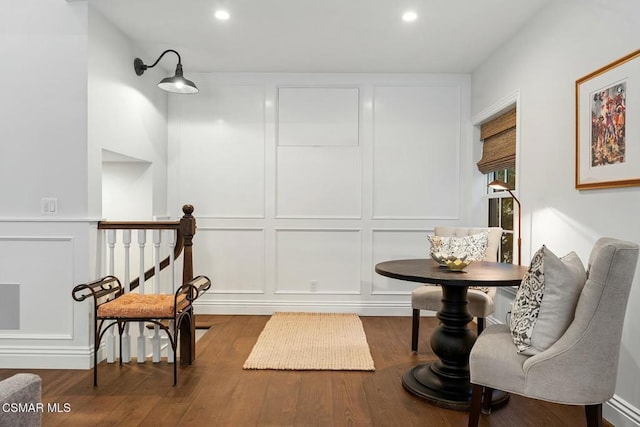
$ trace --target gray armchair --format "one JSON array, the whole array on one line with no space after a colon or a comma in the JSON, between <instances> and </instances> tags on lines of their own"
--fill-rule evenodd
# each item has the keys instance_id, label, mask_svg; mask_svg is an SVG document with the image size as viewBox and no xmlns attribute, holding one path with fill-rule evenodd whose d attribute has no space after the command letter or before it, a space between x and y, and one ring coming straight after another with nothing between
<instances>
[{"instance_id":1,"label":"gray armchair","mask_svg":"<svg viewBox=\"0 0 640 427\"><path fill-rule=\"evenodd\" d=\"M441 309L442 291L440 286L430 285L424 285L412 290L411 298L413 313L412 340L412 351L417 353L420 319L420 310L428 310L437 311ZM484 261L498 262L498 250L500 246L503 229L499 227L434 227L434 235L444 237L462 237L480 233L484 231L489 231L488 244ZM497 287L490 287L488 292L470 288L467 293L468 309L471 315L477 318L478 334L483 330L486 317L490 315L495 309L494 301Z\"/></svg>"},{"instance_id":2,"label":"gray armchair","mask_svg":"<svg viewBox=\"0 0 640 427\"><path fill-rule=\"evenodd\" d=\"M601 238L596 242L589 259L586 282L578 300L573 321L561 337L549 348L532 356L518 355L508 325L493 325L488 327L475 343L470 355L470 374L473 387L469 427L478 426L481 408L483 413L490 413L492 388L533 398L563 404L584 405L588 426L602 426L602 404L613 396L615 388L621 337L626 305L638 259L639 245L610 238Z\"/></svg>"},{"instance_id":3,"label":"gray armchair","mask_svg":"<svg viewBox=\"0 0 640 427\"><path fill-rule=\"evenodd\" d=\"M41 421L42 411L37 406L29 407L30 410L13 410L11 405L16 404L26 405L28 404L41 405L41 378L37 375L33 374L21 373L8 378L0 382L0 409L0 426L25 427L35 427L41 425Z\"/></svg>"}]
</instances>

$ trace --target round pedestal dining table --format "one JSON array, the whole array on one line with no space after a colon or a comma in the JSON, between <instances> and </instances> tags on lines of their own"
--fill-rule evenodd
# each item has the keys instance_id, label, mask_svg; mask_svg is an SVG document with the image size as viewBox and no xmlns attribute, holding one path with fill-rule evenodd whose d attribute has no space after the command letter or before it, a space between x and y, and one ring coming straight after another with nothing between
<instances>
[{"instance_id":1,"label":"round pedestal dining table","mask_svg":"<svg viewBox=\"0 0 640 427\"><path fill-rule=\"evenodd\" d=\"M438 406L458 410L468 410L470 405L471 389L469 370L469 355L477 335L467 326L473 319L467 309L467 292L469 286L514 286L519 284L527 271L527 267L505 263L487 262L474 262L461 271L452 271L430 259L407 259L381 262L374 267L378 274L398 280L441 285L443 294L441 307L437 314L440 324L433 333L430 340L431 347L438 360L431 363L422 363L409 369L402 377L402 384L406 390ZM498 405L508 399L508 395L503 393L499 396L494 396L494 404Z\"/></svg>"}]
</instances>

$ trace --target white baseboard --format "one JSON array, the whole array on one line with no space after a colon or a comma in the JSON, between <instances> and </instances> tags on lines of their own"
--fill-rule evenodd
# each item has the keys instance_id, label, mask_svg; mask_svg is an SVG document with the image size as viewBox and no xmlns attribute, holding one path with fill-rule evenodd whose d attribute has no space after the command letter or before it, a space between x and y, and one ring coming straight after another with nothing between
<instances>
[{"instance_id":1,"label":"white baseboard","mask_svg":"<svg viewBox=\"0 0 640 427\"><path fill-rule=\"evenodd\" d=\"M7 369L88 369L92 367L93 357L92 348L87 347L37 346L17 346L15 347L4 347L0 349L0 366Z\"/></svg>"},{"instance_id":2,"label":"white baseboard","mask_svg":"<svg viewBox=\"0 0 640 427\"><path fill-rule=\"evenodd\" d=\"M616 395L603 405L603 417L612 424L617 427L640 427L640 410Z\"/></svg>"},{"instance_id":3,"label":"white baseboard","mask_svg":"<svg viewBox=\"0 0 640 427\"><path fill-rule=\"evenodd\" d=\"M208 301L196 305L195 310L199 314L270 315L277 311L324 312L347 313L354 313L364 316L411 316L412 312L410 302L406 301L396 302L357 302L349 301L341 302L329 301L317 302L301 301ZM22 345L20 346L7 346L0 348L0 366L7 369L91 369L93 365L93 346L82 347L60 346L38 346ZM102 362L106 357L105 343L104 340L98 352L98 360Z\"/></svg>"},{"instance_id":4,"label":"white baseboard","mask_svg":"<svg viewBox=\"0 0 640 427\"><path fill-rule=\"evenodd\" d=\"M410 301L379 302L353 301L272 301L225 300L227 301L212 301L196 302L194 311L198 314L257 315L270 315L277 311L310 312L354 313L364 316L411 316L412 311Z\"/></svg>"}]
</instances>

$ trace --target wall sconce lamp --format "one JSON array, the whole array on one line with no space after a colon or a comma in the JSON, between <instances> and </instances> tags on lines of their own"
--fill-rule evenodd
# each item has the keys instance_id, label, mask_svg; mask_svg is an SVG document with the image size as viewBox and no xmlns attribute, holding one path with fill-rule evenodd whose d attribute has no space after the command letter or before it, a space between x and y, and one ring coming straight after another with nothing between
<instances>
[{"instance_id":1,"label":"wall sconce lamp","mask_svg":"<svg viewBox=\"0 0 640 427\"><path fill-rule=\"evenodd\" d=\"M175 53L178 57L178 63L176 67L175 75L172 77L167 77L163 79L158 83L158 87L166 91L181 94L194 94L200 92L193 82L185 78L184 79L180 55L177 51L170 49L164 51L152 65L145 65L140 58L135 58L134 63L134 68L137 75L141 76L147 69L152 68L157 65L164 55L169 52Z\"/></svg>"},{"instance_id":2,"label":"wall sconce lamp","mask_svg":"<svg viewBox=\"0 0 640 427\"><path fill-rule=\"evenodd\" d=\"M499 180L495 180L486 185L490 188L497 190L503 190L508 192L518 205L518 232L517 239L518 261L518 265L521 265L521 207L520 202L517 197L513 194L512 189L504 182Z\"/></svg>"}]
</instances>

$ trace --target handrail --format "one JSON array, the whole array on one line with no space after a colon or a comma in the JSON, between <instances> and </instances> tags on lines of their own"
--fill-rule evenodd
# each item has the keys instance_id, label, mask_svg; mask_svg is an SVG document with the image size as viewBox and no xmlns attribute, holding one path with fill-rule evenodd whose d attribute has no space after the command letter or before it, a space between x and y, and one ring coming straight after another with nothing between
<instances>
[{"instance_id":1,"label":"handrail","mask_svg":"<svg viewBox=\"0 0 640 427\"><path fill-rule=\"evenodd\" d=\"M138 229L151 230L176 230L176 244L174 250L174 261L181 255L185 247L188 246L190 251L192 244L192 239L196 229L195 223L195 219L192 215L194 209L192 205L187 204L182 207L184 215L179 221L99 221L97 228L103 230L110 230L125 229L134 230ZM193 277L193 273L191 253L185 255L183 274L183 283L190 281ZM159 263L159 272L170 265L170 256L168 256ZM155 275L155 266L145 271L144 278L145 282ZM139 287L140 278L138 277L130 282L129 287L129 292Z\"/></svg>"},{"instance_id":2,"label":"handrail","mask_svg":"<svg viewBox=\"0 0 640 427\"><path fill-rule=\"evenodd\" d=\"M138 222L134 221L98 221L98 229L149 229L153 230L162 229L175 229L179 231L180 221L142 221Z\"/></svg>"}]
</instances>

